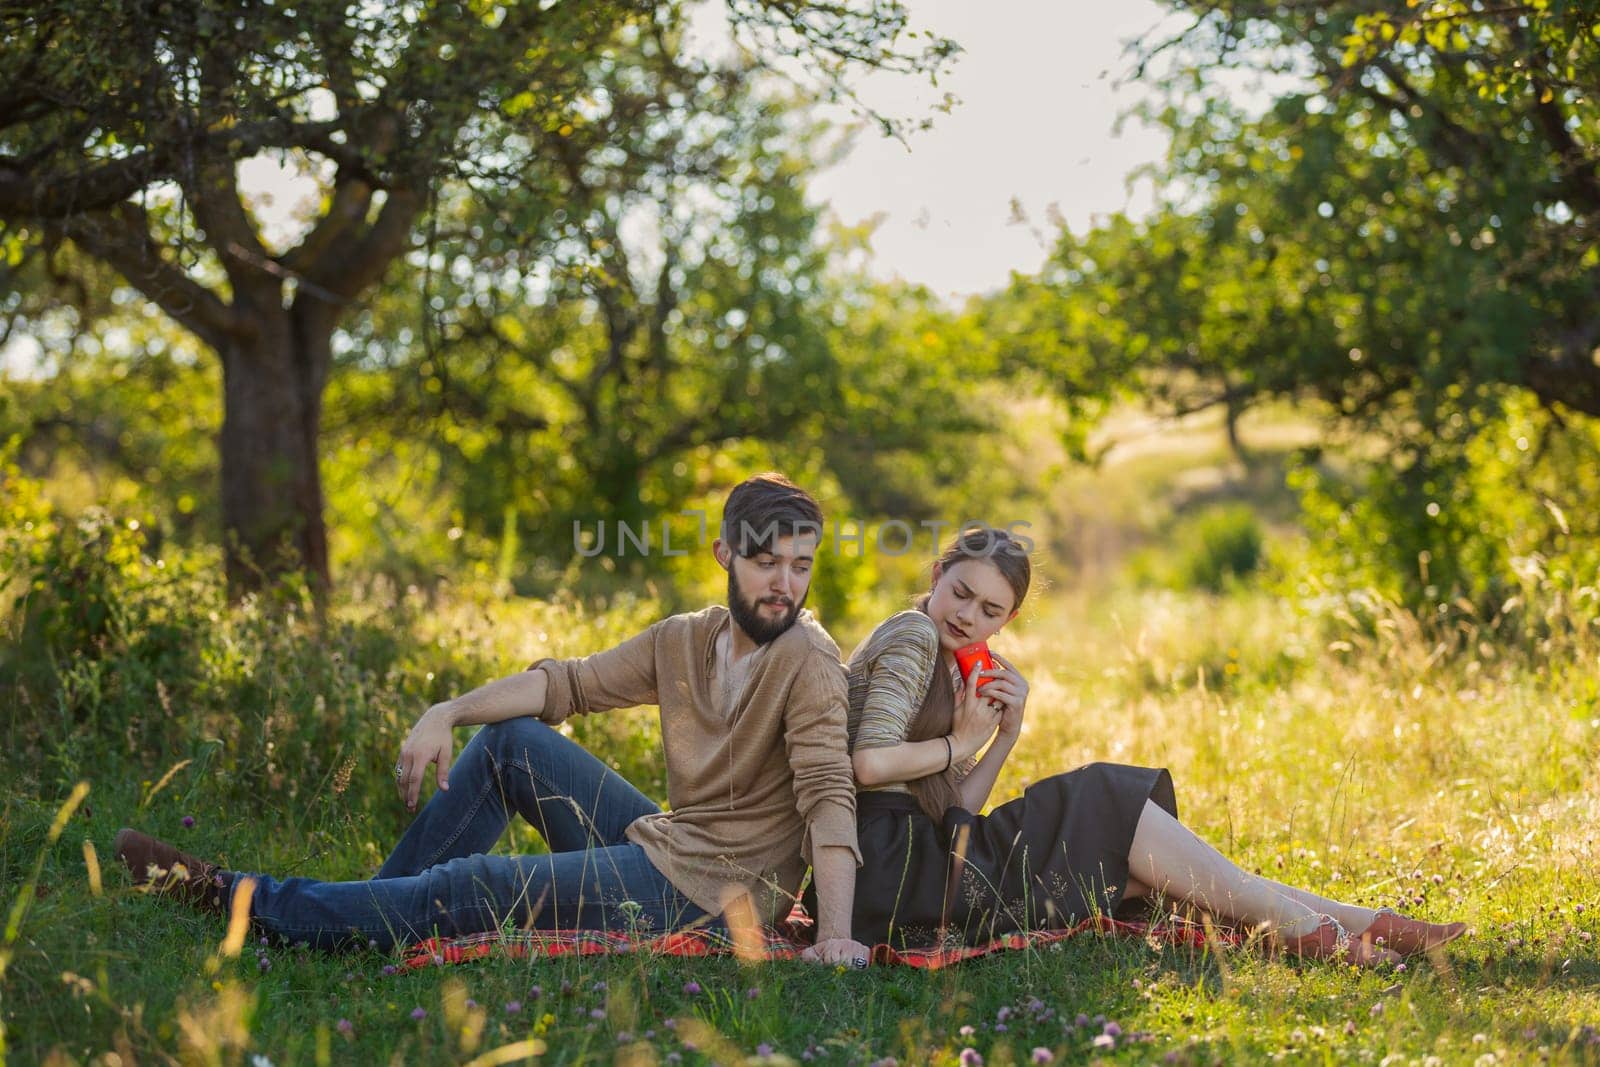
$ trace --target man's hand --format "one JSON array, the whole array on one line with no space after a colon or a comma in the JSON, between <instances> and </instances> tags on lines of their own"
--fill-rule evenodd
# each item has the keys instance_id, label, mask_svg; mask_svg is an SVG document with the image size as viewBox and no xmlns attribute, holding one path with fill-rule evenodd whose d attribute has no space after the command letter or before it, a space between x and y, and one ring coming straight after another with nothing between
<instances>
[{"instance_id":1,"label":"man's hand","mask_svg":"<svg viewBox=\"0 0 1600 1067\"><path fill-rule=\"evenodd\" d=\"M424 775L429 764L437 764L436 778L439 789L448 790L448 777L453 755L453 730L456 715L452 701L432 705L419 719L402 745L396 764L398 792L409 811L415 811Z\"/></svg>"},{"instance_id":2,"label":"man's hand","mask_svg":"<svg viewBox=\"0 0 1600 1067\"><path fill-rule=\"evenodd\" d=\"M806 961L827 964L837 964L856 967L865 967L870 960L870 951L867 946L848 938L835 938L816 942L801 952L800 958Z\"/></svg>"}]
</instances>

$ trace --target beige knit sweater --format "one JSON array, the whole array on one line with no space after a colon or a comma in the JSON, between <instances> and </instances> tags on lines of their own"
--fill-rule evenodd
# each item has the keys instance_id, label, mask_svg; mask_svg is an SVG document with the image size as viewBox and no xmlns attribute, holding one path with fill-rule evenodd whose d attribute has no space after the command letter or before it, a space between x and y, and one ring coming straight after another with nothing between
<instances>
[{"instance_id":1,"label":"beige knit sweater","mask_svg":"<svg viewBox=\"0 0 1600 1067\"><path fill-rule=\"evenodd\" d=\"M644 704L659 705L670 811L637 819L626 833L678 890L706 911L717 915L746 892L757 916L770 923L787 913L815 847L847 846L860 864L855 829L853 774L846 741L846 678L836 645L808 611L768 647L753 666L729 713L717 701L713 684L717 638L731 625L728 609L716 606L665 619L613 649L579 659L538 661L531 669L544 669L549 679L542 721L555 725L570 716Z\"/></svg>"}]
</instances>

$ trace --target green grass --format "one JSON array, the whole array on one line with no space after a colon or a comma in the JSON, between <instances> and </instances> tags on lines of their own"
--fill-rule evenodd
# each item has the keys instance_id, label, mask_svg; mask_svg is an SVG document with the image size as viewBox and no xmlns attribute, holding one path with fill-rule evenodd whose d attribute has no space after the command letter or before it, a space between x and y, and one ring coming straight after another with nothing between
<instances>
[{"instance_id":1,"label":"green grass","mask_svg":"<svg viewBox=\"0 0 1600 1067\"><path fill-rule=\"evenodd\" d=\"M8 917L0 998L7 1062L284 1064L463 1062L535 1040L543 1063L738 1063L767 1046L774 1062L954 1064L969 1047L991 1064L1027 1063L1037 1047L1063 1062L1600 1063L1600 757L1600 639L1553 599L1522 604L1531 626L1455 613L1430 624L1384 602L1319 599L1299 584L1283 493L1268 476L1295 426L1269 422L1252 442L1256 466L1236 469L1211 435L1149 443L1092 474L1074 470L1048 500L1050 539L1053 583L994 644L1028 673L1033 693L1024 735L994 793L998 802L1040 777L1098 758L1170 768L1185 821L1246 867L1333 896L1472 924L1445 957L1382 973L1269 960L1249 947L1218 953L1093 937L927 973L628 956L478 964L385 974L395 959L370 953L335 957L248 943L236 957L222 954L223 924L131 891L108 857L115 829L134 824L236 868L335 878L368 877L406 822L387 775L404 730L430 703L545 654L575 655L612 645L656 615L652 599L517 601L475 586L425 592L350 582L323 625L262 603L227 608L214 584L215 560L173 558L157 569L109 534L61 535L26 612L0 622L0 913ZM1215 594L1135 587L1125 580L1129 551L1161 552L1177 518L1235 499L1252 505L1268 529L1271 574ZM664 792L652 713L638 710L581 720L574 734L655 796ZM91 789L52 841L52 823L78 781ZM862 615L834 628L847 651L875 620ZM85 842L99 850L103 890L92 891ZM525 826L507 836L507 851L541 847Z\"/></svg>"},{"instance_id":2,"label":"green grass","mask_svg":"<svg viewBox=\"0 0 1600 1067\"><path fill-rule=\"evenodd\" d=\"M1424 916L1467 918L1475 929L1441 964L1420 960L1399 974L1270 961L1245 948L1220 955L1099 937L926 974L895 970L859 974L795 965L629 957L478 964L385 975L385 956L332 957L249 944L237 958L219 956L223 924L132 892L107 863L102 895L91 894L83 843L106 855L116 827L135 823L242 868L346 878L368 875L403 820L381 773L400 724L420 703L376 715L375 738L346 738L361 767L320 785L288 765L255 775L257 794L242 795L228 768L248 768L260 739L188 764L154 792L170 763L118 755L109 743L75 767L92 789L54 845L47 838L68 783L11 755L0 835L0 874L6 903L24 895L36 859L44 861L0 988L11 1062L144 1062L245 1062L258 1053L275 1063L462 1061L520 1040L543 1041L542 1062L734 1062L765 1045L792 1059L827 1063L952 1062L969 1047L992 1063L1023 1062L1039 1047L1066 1061L1262 1062L1280 1057L1371 1062L1600 1060L1600 968L1595 951L1600 885L1592 870L1600 826L1600 725L1588 666L1466 659L1433 662L1402 633L1357 649L1329 618L1264 595L1239 592L1228 598L1150 592L1086 604L1061 594L1037 603L1019 630L1000 639L1033 679L1033 712L996 797L1011 795L1027 780L1097 757L1170 766L1187 821L1238 859L1279 879L1370 904L1401 903ZM524 659L527 634L461 605L438 604L397 647L473 646L492 665ZM554 605L506 609L561 620L566 647L601 646L645 609L628 604L613 619ZM293 693L278 737L293 737L297 709L313 737L329 721L316 716L316 697L293 678L264 681L259 647L251 671L266 693ZM322 707L403 700L405 686L350 664L345 693L323 693ZM359 630L344 644L284 634L276 670L359 650ZM588 741L629 767L648 764L649 731L626 717L627 727ZM1094 1046L1108 1020L1122 1029L1112 1049ZM534 847L526 831L507 847Z\"/></svg>"}]
</instances>

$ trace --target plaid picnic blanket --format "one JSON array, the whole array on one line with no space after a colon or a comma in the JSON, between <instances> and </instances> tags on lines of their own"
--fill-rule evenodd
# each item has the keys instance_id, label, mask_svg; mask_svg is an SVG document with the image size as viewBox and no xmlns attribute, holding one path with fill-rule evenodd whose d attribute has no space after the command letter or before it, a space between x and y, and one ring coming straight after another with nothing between
<instances>
[{"instance_id":1,"label":"plaid picnic blanket","mask_svg":"<svg viewBox=\"0 0 1600 1067\"><path fill-rule=\"evenodd\" d=\"M757 937L736 939L717 931L692 929L636 940L624 933L601 931L496 931L451 938L430 938L407 949L402 964L407 969L466 963L496 956L515 959L642 952L683 957L730 955L766 961L795 959L811 943L809 919L793 916L778 928L761 928ZM1236 945L1240 938L1234 931L1217 927L1209 930L1195 923L1166 920L1150 923L1121 921L1105 917L1090 918L1069 929L1010 934L979 945L955 944L901 951L883 943L872 948L871 964L907 966L930 971L1001 952L1044 947L1087 933L1145 939L1159 944L1200 948L1209 944Z\"/></svg>"}]
</instances>

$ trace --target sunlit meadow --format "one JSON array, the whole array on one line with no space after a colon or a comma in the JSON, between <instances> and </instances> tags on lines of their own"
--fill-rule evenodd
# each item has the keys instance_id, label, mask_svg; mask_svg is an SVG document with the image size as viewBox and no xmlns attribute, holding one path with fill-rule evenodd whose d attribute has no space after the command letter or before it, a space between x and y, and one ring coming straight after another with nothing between
<instances>
[{"instance_id":1,"label":"sunlit meadow","mask_svg":"<svg viewBox=\"0 0 1600 1067\"><path fill-rule=\"evenodd\" d=\"M320 628L293 611L225 607L199 575L122 564L121 599L90 642L101 654L20 666L5 729L6 797L0 823L0 875L8 917L0 957L5 1053L15 1063L626 1063L1015 1064L1099 1060L1194 1064L1274 1061L1405 1063L1600 1062L1600 881L1593 872L1600 830L1600 642L1545 604L1544 638L1501 639L1525 604L1481 620L1464 607L1431 625L1376 599L1323 596L1295 587L1293 538L1282 540L1272 577L1215 594L1058 574L995 644L1032 679L1025 735L995 792L1003 800L1037 778L1095 759L1165 765L1174 773L1183 818L1243 865L1334 897L1471 922L1471 933L1439 957L1377 972L1269 960L1251 946L1214 952L1087 936L1043 951L1010 953L933 973L627 956L525 962L502 960L408 972L378 953L332 957L260 944L221 923L131 891L108 853L117 826L135 824L239 868L350 879L370 875L405 821L385 773L403 731L426 704L545 653L576 654L611 645L659 610L648 596L593 607L566 600L513 601L479 588L446 588L432 595L371 584L349 589ZM650 713L635 711L583 720L575 733L656 796L663 792ZM846 651L872 622L854 617L835 628ZM525 829L504 847L539 848ZM90 626L67 611L54 624Z\"/></svg>"}]
</instances>

